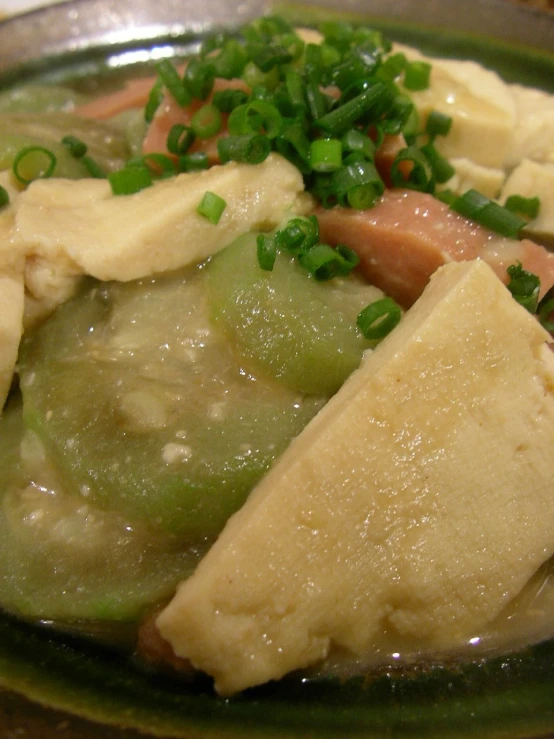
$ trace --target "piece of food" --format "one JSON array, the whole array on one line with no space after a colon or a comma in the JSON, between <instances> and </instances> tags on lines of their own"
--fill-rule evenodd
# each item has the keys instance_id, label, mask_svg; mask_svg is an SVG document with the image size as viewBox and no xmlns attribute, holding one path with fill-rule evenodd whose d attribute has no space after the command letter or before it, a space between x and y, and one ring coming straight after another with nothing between
<instances>
[{"instance_id":1,"label":"piece of food","mask_svg":"<svg viewBox=\"0 0 554 739\"><path fill-rule=\"evenodd\" d=\"M399 639L417 637L421 653L447 649L472 636L503 609L554 551L552 494L554 427L554 356L545 342L549 336L513 298L483 261L443 266L412 310L292 444L253 493L157 621L158 629L177 654L214 677L217 691L226 696L322 660L332 648L359 657L374 649L384 629L393 630Z\"/></svg>"},{"instance_id":2,"label":"piece of food","mask_svg":"<svg viewBox=\"0 0 554 739\"><path fill-rule=\"evenodd\" d=\"M511 195L518 195L525 198L538 198L540 202L539 207L539 212L536 218L532 218L526 228L526 233L544 243L554 244L554 161L549 164L541 164L525 158L513 171L504 184L499 199L503 204Z\"/></svg>"},{"instance_id":3,"label":"piece of food","mask_svg":"<svg viewBox=\"0 0 554 739\"><path fill-rule=\"evenodd\" d=\"M23 323L24 297L24 286L22 269L18 270L0 270L0 415L12 383L13 373L17 358Z\"/></svg>"},{"instance_id":4,"label":"piece of food","mask_svg":"<svg viewBox=\"0 0 554 739\"><path fill-rule=\"evenodd\" d=\"M412 191L388 190L372 209L361 211L338 207L328 210L320 208L317 211L322 239L332 244L343 243L354 249L360 258L360 268L367 279L405 307L411 306L421 294L430 277L438 267L448 262L480 258L490 264L501 279L507 281L507 267L519 260L527 270L539 276L543 293L554 283L554 254L528 240L515 240L502 237L466 219L429 194Z\"/></svg>"}]
</instances>

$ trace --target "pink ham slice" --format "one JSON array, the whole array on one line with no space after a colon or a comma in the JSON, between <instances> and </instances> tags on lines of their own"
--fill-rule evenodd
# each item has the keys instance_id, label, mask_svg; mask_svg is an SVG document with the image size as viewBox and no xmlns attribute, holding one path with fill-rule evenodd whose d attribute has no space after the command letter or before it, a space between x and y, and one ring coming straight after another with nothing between
<instances>
[{"instance_id":1,"label":"pink ham slice","mask_svg":"<svg viewBox=\"0 0 554 739\"><path fill-rule=\"evenodd\" d=\"M337 207L329 210L318 208L316 212L320 226L321 240L332 245L343 243L355 250L360 258L360 270L371 283L379 287L407 309L421 294L430 277L438 267L449 261L461 261L481 258L491 265L501 279L507 283L506 268L519 260L525 269L538 275L541 280L541 295L554 283L554 254L528 240L517 241L501 237L455 213L446 205L428 194L401 190L387 190L378 204L369 210L361 211Z\"/></svg>"}]
</instances>

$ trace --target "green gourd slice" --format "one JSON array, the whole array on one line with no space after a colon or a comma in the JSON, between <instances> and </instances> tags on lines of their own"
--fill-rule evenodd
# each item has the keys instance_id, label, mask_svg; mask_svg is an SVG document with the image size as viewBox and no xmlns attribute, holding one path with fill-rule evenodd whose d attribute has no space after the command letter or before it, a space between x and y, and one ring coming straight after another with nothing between
<instances>
[{"instance_id":1,"label":"green gourd slice","mask_svg":"<svg viewBox=\"0 0 554 739\"><path fill-rule=\"evenodd\" d=\"M233 343L241 357L257 370L262 371L295 391L306 394L328 396L335 393L352 371L358 367L364 351L374 344L365 339L356 326L357 315L368 304L383 297L383 292L352 275L327 282L317 282L288 255L278 254L272 271L263 271L258 264L255 235L245 235L213 258L207 270L209 302L212 317Z\"/></svg>"},{"instance_id":2,"label":"green gourd slice","mask_svg":"<svg viewBox=\"0 0 554 739\"><path fill-rule=\"evenodd\" d=\"M25 424L39 436L52 463L60 472L64 488L103 510L115 512L190 541L202 541L217 534L229 516L240 507L250 491L275 459L321 407L322 399L304 398L271 380L245 370L227 339L211 324L205 304L204 268L190 272L126 283L89 284L77 298L62 307L25 342L19 360Z\"/></svg>"}]
</instances>

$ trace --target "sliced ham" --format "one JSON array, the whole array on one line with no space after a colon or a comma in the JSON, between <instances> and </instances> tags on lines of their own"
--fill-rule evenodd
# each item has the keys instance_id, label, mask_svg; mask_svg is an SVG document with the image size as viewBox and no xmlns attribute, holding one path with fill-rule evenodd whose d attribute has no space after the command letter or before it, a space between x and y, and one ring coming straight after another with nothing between
<instances>
[{"instance_id":1,"label":"sliced ham","mask_svg":"<svg viewBox=\"0 0 554 739\"><path fill-rule=\"evenodd\" d=\"M541 281L541 295L554 283L554 254L528 240L518 241L501 237L457 214L446 205L428 194L401 190L387 190L377 205L368 210L360 211L338 207L327 210L319 207L316 212L319 221L321 240L332 245L343 243L355 250L360 258L360 269L369 281L383 290L406 308L412 305L422 292L430 277L438 267L449 261L461 261L480 258L489 263L504 282L508 282L507 267L519 260L525 269L538 275Z\"/></svg>"},{"instance_id":2,"label":"sliced ham","mask_svg":"<svg viewBox=\"0 0 554 739\"><path fill-rule=\"evenodd\" d=\"M76 108L75 113L80 116L100 120L106 120L127 110L135 108L141 108L145 106L147 102L152 88L156 80L156 77L149 77L130 80L122 89L102 96L90 102Z\"/></svg>"}]
</instances>

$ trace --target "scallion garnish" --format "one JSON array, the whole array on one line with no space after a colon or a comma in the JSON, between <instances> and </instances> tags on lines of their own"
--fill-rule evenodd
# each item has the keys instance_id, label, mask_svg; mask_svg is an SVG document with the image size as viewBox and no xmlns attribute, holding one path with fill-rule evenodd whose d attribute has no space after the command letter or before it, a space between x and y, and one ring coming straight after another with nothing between
<instances>
[{"instance_id":1,"label":"scallion garnish","mask_svg":"<svg viewBox=\"0 0 554 739\"><path fill-rule=\"evenodd\" d=\"M163 85L162 81L158 76L149 94L148 100L144 110L144 118L147 123L151 123L163 99Z\"/></svg>"},{"instance_id":2,"label":"scallion garnish","mask_svg":"<svg viewBox=\"0 0 554 739\"><path fill-rule=\"evenodd\" d=\"M347 102L321 117L313 124L322 129L331 136L340 136L353 127L355 123L367 113L371 109L391 100L391 93L387 86L381 82L377 82Z\"/></svg>"},{"instance_id":3,"label":"scallion garnish","mask_svg":"<svg viewBox=\"0 0 554 739\"><path fill-rule=\"evenodd\" d=\"M330 138L328 139L315 139L311 142L310 149L310 161L312 169L317 172L330 172L336 170L341 166L342 160L342 142L338 139Z\"/></svg>"},{"instance_id":4,"label":"scallion garnish","mask_svg":"<svg viewBox=\"0 0 554 739\"><path fill-rule=\"evenodd\" d=\"M452 124L452 118L449 116L438 111L432 111L429 115L426 122L425 132L429 137L433 138L437 136L446 136L450 131Z\"/></svg>"},{"instance_id":5,"label":"scallion garnish","mask_svg":"<svg viewBox=\"0 0 554 739\"><path fill-rule=\"evenodd\" d=\"M510 195L507 199L503 206L513 213L525 216L531 220L537 218L540 208L540 199L537 197L532 197L528 198L520 195Z\"/></svg>"},{"instance_id":6,"label":"scallion garnish","mask_svg":"<svg viewBox=\"0 0 554 739\"><path fill-rule=\"evenodd\" d=\"M188 62L185 74L185 82L188 89L194 98L201 100L205 100L209 96L213 89L216 71L213 63L209 60L194 58Z\"/></svg>"},{"instance_id":7,"label":"scallion garnish","mask_svg":"<svg viewBox=\"0 0 554 739\"><path fill-rule=\"evenodd\" d=\"M136 193L151 186L153 181L150 169L145 165L134 165L127 166L117 171L108 174L108 180L110 184L113 195L128 195Z\"/></svg>"},{"instance_id":8,"label":"scallion garnish","mask_svg":"<svg viewBox=\"0 0 554 739\"><path fill-rule=\"evenodd\" d=\"M308 251L316 245L319 241L319 226L317 218L314 214L308 217L299 217L291 218L284 227L276 232L275 241L277 247L294 255L298 255Z\"/></svg>"},{"instance_id":9,"label":"scallion garnish","mask_svg":"<svg viewBox=\"0 0 554 739\"><path fill-rule=\"evenodd\" d=\"M359 313L357 320L357 325L364 337L369 340L380 340L390 333L400 321L402 316L402 311L399 305L390 297L387 297L370 304Z\"/></svg>"},{"instance_id":10,"label":"scallion garnish","mask_svg":"<svg viewBox=\"0 0 554 739\"><path fill-rule=\"evenodd\" d=\"M226 201L215 193L208 191L206 191L202 198L202 199L197 208L197 213L206 218L214 225L218 224L227 205Z\"/></svg>"},{"instance_id":11,"label":"scallion garnish","mask_svg":"<svg viewBox=\"0 0 554 739\"><path fill-rule=\"evenodd\" d=\"M193 153L179 156L177 160L177 168L179 172L188 172L209 169L209 160L207 154L204 152L195 152Z\"/></svg>"},{"instance_id":12,"label":"scallion garnish","mask_svg":"<svg viewBox=\"0 0 554 739\"><path fill-rule=\"evenodd\" d=\"M430 83L431 65L430 63L421 61L413 61L406 66L404 74L404 87L411 91L419 91L427 89Z\"/></svg>"},{"instance_id":13,"label":"scallion garnish","mask_svg":"<svg viewBox=\"0 0 554 739\"><path fill-rule=\"evenodd\" d=\"M12 167L13 174L20 183L27 185L37 179L43 179L51 177L54 173L57 163L57 159L54 153L50 150L41 146L32 145L21 148L16 155L13 162Z\"/></svg>"},{"instance_id":14,"label":"scallion garnish","mask_svg":"<svg viewBox=\"0 0 554 739\"><path fill-rule=\"evenodd\" d=\"M515 265L511 265L506 269L510 279L507 286L515 299L532 314L536 313L537 309L540 289L540 280L538 276L523 269L521 262L518 261Z\"/></svg>"},{"instance_id":15,"label":"scallion garnish","mask_svg":"<svg viewBox=\"0 0 554 739\"><path fill-rule=\"evenodd\" d=\"M199 109L192 117L190 127L195 136L199 138L209 138L216 135L222 129L222 119L221 112L212 104L206 104Z\"/></svg>"},{"instance_id":16,"label":"scallion garnish","mask_svg":"<svg viewBox=\"0 0 554 739\"><path fill-rule=\"evenodd\" d=\"M222 112L229 113L239 106L245 104L248 100L248 95L245 91L238 89L227 89L214 92L212 99L212 104Z\"/></svg>"},{"instance_id":17,"label":"scallion garnish","mask_svg":"<svg viewBox=\"0 0 554 739\"><path fill-rule=\"evenodd\" d=\"M190 126L178 123L172 126L167 137L166 146L169 152L177 156L185 154L195 140L195 134Z\"/></svg>"},{"instance_id":18,"label":"scallion garnish","mask_svg":"<svg viewBox=\"0 0 554 739\"><path fill-rule=\"evenodd\" d=\"M305 269L318 281L326 281L338 276L342 276L348 274L352 268L350 259L345 258L339 251L326 244L318 244L309 250L299 254L298 259L301 266Z\"/></svg>"},{"instance_id":19,"label":"scallion garnish","mask_svg":"<svg viewBox=\"0 0 554 739\"><path fill-rule=\"evenodd\" d=\"M240 136L230 136L219 139L217 143L219 158L222 163L230 161L234 161L252 164L258 164L265 160L271 151L271 145L270 141L266 136L251 134Z\"/></svg>"},{"instance_id":20,"label":"scallion garnish","mask_svg":"<svg viewBox=\"0 0 554 739\"><path fill-rule=\"evenodd\" d=\"M106 175L104 171L96 161L86 154L81 160L84 165L85 166L90 177L98 179L105 179Z\"/></svg>"},{"instance_id":21,"label":"scallion garnish","mask_svg":"<svg viewBox=\"0 0 554 739\"><path fill-rule=\"evenodd\" d=\"M234 109L229 116L228 123L229 133L236 136L247 135L254 133L262 133L269 139L273 139L279 134L283 122L282 117L278 109L271 103L261 100L254 100Z\"/></svg>"},{"instance_id":22,"label":"scallion garnish","mask_svg":"<svg viewBox=\"0 0 554 739\"><path fill-rule=\"evenodd\" d=\"M0 208L2 208L9 204L10 200L8 191L4 187L0 185Z\"/></svg>"},{"instance_id":23,"label":"scallion garnish","mask_svg":"<svg viewBox=\"0 0 554 739\"><path fill-rule=\"evenodd\" d=\"M181 107L189 105L192 100L192 95L186 87L177 70L169 59L163 59L155 65L160 79L167 90Z\"/></svg>"},{"instance_id":24,"label":"scallion garnish","mask_svg":"<svg viewBox=\"0 0 554 739\"><path fill-rule=\"evenodd\" d=\"M432 193L435 185L435 179L432 164L421 149L415 146L409 146L398 153L391 168L391 179L395 187L403 187L419 191ZM406 162L411 163L410 173L406 173L402 168L402 164Z\"/></svg>"},{"instance_id":25,"label":"scallion garnish","mask_svg":"<svg viewBox=\"0 0 554 739\"><path fill-rule=\"evenodd\" d=\"M260 268L265 271L272 271L274 266L277 254L277 246L274 238L264 234L259 234L256 241L257 247L257 257Z\"/></svg>"},{"instance_id":26,"label":"scallion garnish","mask_svg":"<svg viewBox=\"0 0 554 739\"><path fill-rule=\"evenodd\" d=\"M68 149L72 157L79 159L85 156L88 149L87 144L71 134L65 136L61 139L61 143Z\"/></svg>"},{"instance_id":27,"label":"scallion garnish","mask_svg":"<svg viewBox=\"0 0 554 739\"><path fill-rule=\"evenodd\" d=\"M429 143L422 146L420 150L423 152L430 164L433 173L433 177L436 182L442 184L446 182L454 176L455 172L455 168L440 154L432 143Z\"/></svg>"},{"instance_id":28,"label":"scallion garnish","mask_svg":"<svg viewBox=\"0 0 554 739\"><path fill-rule=\"evenodd\" d=\"M455 211L464 216L495 232L507 237L517 239L522 228L528 222L476 190L469 190L453 202L450 207Z\"/></svg>"}]
</instances>

